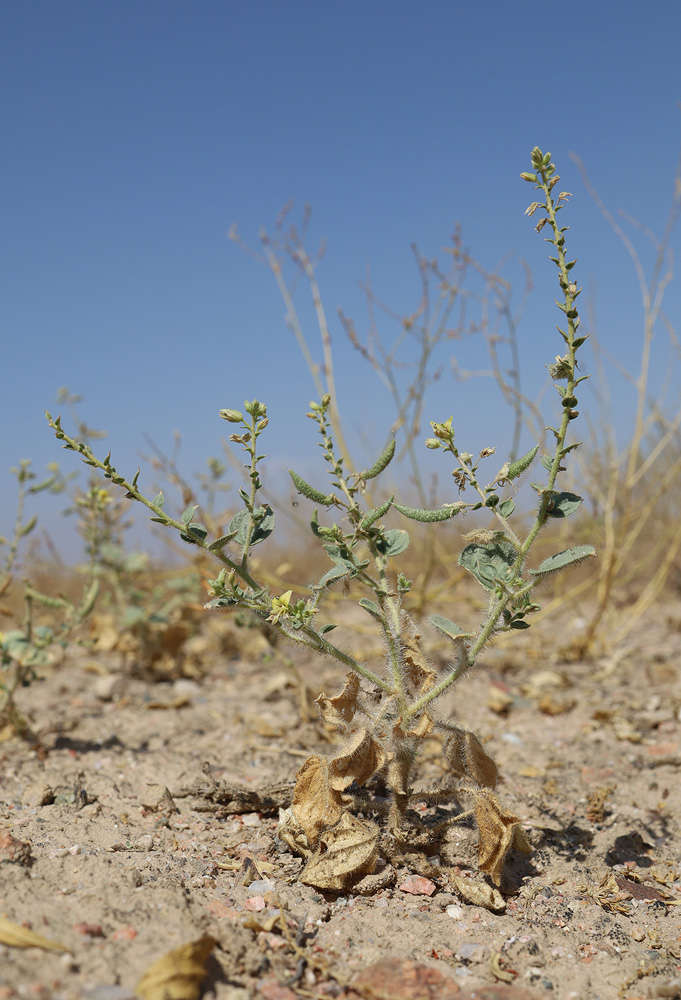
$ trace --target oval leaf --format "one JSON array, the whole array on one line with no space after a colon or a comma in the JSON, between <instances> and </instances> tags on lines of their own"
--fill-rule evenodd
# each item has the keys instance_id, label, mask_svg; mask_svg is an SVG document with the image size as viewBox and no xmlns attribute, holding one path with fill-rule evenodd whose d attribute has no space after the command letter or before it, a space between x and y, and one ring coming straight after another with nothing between
<instances>
[{"instance_id":1,"label":"oval leaf","mask_svg":"<svg viewBox=\"0 0 681 1000\"><path fill-rule=\"evenodd\" d=\"M386 556L393 557L400 554L405 551L409 544L409 537L408 532L400 529L391 529L384 531L382 538L377 541L377 548Z\"/></svg>"},{"instance_id":2,"label":"oval leaf","mask_svg":"<svg viewBox=\"0 0 681 1000\"><path fill-rule=\"evenodd\" d=\"M548 516L556 518L563 518L569 516L578 509L582 502L582 498L573 493L567 492L563 492L553 495L551 508L547 512Z\"/></svg>"},{"instance_id":3,"label":"oval leaf","mask_svg":"<svg viewBox=\"0 0 681 1000\"><path fill-rule=\"evenodd\" d=\"M556 554L546 559L534 570L529 571L535 575L542 575L558 571L580 562L586 558L595 556L596 552L593 546L589 545L580 545Z\"/></svg>"},{"instance_id":4,"label":"oval leaf","mask_svg":"<svg viewBox=\"0 0 681 1000\"><path fill-rule=\"evenodd\" d=\"M495 586L495 580L510 581L517 556L515 550L511 544L501 539L487 544L470 543L462 552L458 560L459 564L471 573L485 589L493 590Z\"/></svg>"}]
</instances>

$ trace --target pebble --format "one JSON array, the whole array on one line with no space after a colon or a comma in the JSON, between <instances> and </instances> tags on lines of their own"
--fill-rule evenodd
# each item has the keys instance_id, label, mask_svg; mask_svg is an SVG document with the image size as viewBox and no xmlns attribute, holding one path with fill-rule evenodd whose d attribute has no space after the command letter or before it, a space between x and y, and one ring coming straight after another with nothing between
<instances>
[{"instance_id":1,"label":"pebble","mask_svg":"<svg viewBox=\"0 0 681 1000\"><path fill-rule=\"evenodd\" d=\"M136 1000L136 995L132 989L118 985L96 985L82 990L82 994L83 1000Z\"/></svg>"},{"instance_id":2,"label":"pebble","mask_svg":"<svg viewBox=\"0 0 681 1000\"><path fill-rule=\"evenodd\" d=\"M462 920L464 916L464 910L460 905L456 904L452 904L446 907L446 915L455 920Z\"/></svg>"},{"instance_id":3,"label":"pebble","mask_svg":"<svg viewBox=\"0 0 681 1000\"><path fill-rule=\"evenodd\" d=\"M501 738L503 741L512 745L523 745L523 739L515 733L510 732L506 732L501 735Z\"/></svg>"},{"instance_id":4,"label":"pebble","mask_svg":"<svg viewBox=\"0 0 681 1000\"><path fill-rule=\"evenodd\" d=\"M481 943L475 942L464 942L457 950L457 957L462 961L480 963L484 961L487 955L487 949Z\"/></svg>"},{"instance_id":5,"label":"pebble","mask_svg":"<svg viewBox=\"0 0 681 1000\"><path fill-rule=\"evenodd\" d=\"M153 837L151 834L146 834L141 836L137 839L136 844L137 849L147 852L152 851L154 846Z\"/></svg>"},{"instance_id":6,"label":"pebble","mask_svg":"<svg viewBox=\"0 0 681 1000\"><path fill-rule=\"evenodd\" d=\"M252 881L249 886L249 892L263 896L269 892L274 892L276 888L275 884L271 880L265 879Z\"/></svg>"},{"instance_id":7,"label":"pebble","mask_svg":"<svg viewBox=\"0 0 681 1000\"><path fill-rule=\"evenodd\" d=\"M431 896L436 891L437 887L434 882L427 878L419 876L412 876L399 885L400 891L416 895L422 895Z\"/></svg>"},{"instance_id":8,"label":"pebble","mask_svg":"<svg viewBox=\"0 0 681 1000\"><path fill-rule=\"evenodd\" d=\"M22 804L27 807L40 807L54 803L55 794L50 785L43 782L38 782L29 786L25 791L22 797Z\"/></svg>"}]
</instances>

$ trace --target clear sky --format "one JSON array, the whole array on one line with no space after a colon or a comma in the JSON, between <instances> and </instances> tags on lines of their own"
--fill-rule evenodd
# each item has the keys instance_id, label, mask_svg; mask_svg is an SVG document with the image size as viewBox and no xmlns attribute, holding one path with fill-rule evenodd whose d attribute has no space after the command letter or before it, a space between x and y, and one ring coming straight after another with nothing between
<instances>
[{"instance_id":1,"label":"clear sky","mask_svg":"<svg viewBox=\"0 0 681 1000\"><path fill-rule=\"evenodd\" d=\"M595 320L602 344L634 371L640 354L641 306L632 263L587 194L569 152L577 153L612 211L622 208L661 234L673 191L681 121L681 5L676 1L549 5L431 0L194 2L143 0L109 2L9 0L0 6L2 178L2 371L0 461L1 531L7 532L15 500L5 470L26 456L40 469L56 457L73 469L73 456L60 452L43 421L61 385L85 396L82 414L92 426L106 428L118 469L133 473L148 436L170 452L175 429L183 435L182 468L191 477L231 429L217 418L218 410L257 396L270 405L269 467L274 477L291 464L307 472L318 455L312 424L303 416L315 389L285 318L272 275L227 238L231 223L256 248L261 225L271 230L280 207L294 198L293 219L311 203L310 246L327 236L328 250L318 273L333 338L339 401L363 461L362 441L382 446L395 414L387 392L348 343L335 311L341 305L364 334L367 314L359 284L370 266L375 293L401 314L415 308L420 290L410 243L430 257L441 253L458 221L465 246L488 271L499 267L516 288L512 304L520 306L524 278L520 258L530 261L535 287L517 327L524 386L534 396L546 380L545 366L558 352L555 272L547 260L547 247L523 213L534 192L518 178L535 143L552 152L573 202L565 212L587 326ZM509 416L492 384L454 382L449 359L456 352L461 368L488 368L481 338L445 345L435 361L444 367L427 406L428 419L446 419L452 412L462 447L508 446ZM322 357L303 283L297 293L313 357ZM626 428L634 397L620 383L616 417ZM662 329L653 371L658 380L667 369L668 355ZM681 321L677 282L666 293L670 321ZM646 239L630 227L648 266L652 258ZM378 317L387 340L396 329Z\"/></svg>"}]
</instances>

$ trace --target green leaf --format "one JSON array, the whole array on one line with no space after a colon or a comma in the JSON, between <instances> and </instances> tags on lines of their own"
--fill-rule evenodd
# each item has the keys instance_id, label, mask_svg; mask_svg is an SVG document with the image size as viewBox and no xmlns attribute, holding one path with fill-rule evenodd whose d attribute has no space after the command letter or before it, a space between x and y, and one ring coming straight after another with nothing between
<instances>
[{"instance_id":1,"label":"green leaf","mask_svg":"<svg viewBox=\"0 0 681 1000\"><path fill-rule=\"evenodd\" d=\"M523 630L527 629L531 627L531 623L527 622L522 619L516 619L510 622L510 629Z\"/></svg>"},{"instance_id":2,"label":"green leaf","mask_svg":"<svg viewBox=\"0 0 681 1000\"><path fill-rule=\"evenodd\" d=\"M575 494L568 492L563 492L553 495L551 508L547 510L548 517L563 518L567 517L578 509L582 502L582 498Z\"/></svg>"},{"instance_id":3,"label":"green leaf","mask_svg":"<svg viewBox=\"0 0 681 1000\"><path fill-rule=\"evenodd\" d=\"M503 539L485 544L471 543L462 551L458 563L471 573L485 589L493 590L497 580L508 583L512 581L514 568L517 558L517 553L511 544Z\"/></svg>"},{"instance_id":4,"label":"green leaf","mask_svg":"<svg viewBox=\"0 0 681 1000\"><path fill-rule=\"evenodd\" d=\"M587 558L595 556L596 552L593 546L589 545L580 545L556 554L546 559L534 570L529 571L534 575L543 575L561 570L567 567L578 563Z\"/></svg>"},{"instance_id":5,"label":"green leaf","mask_svg":"<svg viewBox=\"0 0 681 1000\"><path fill-rule=\"evenodd\" d=\"M164 508L165 500L164 496L161 490L152 501L153 505L157 508L162 510Z\"/></svg>"},{"instance_id":6,"label":"green leaf","mask_svg":"<svg viewBox=\"0 0 681 1000\"><path fill-rule=\"evenodd\" d=\"M186 508L183 512L181 516L181 520L183 524L187 525L191 522L195 513L198 508L198 505L193 505Z\"/></svg>"},{"instance_id":7,"label":"green leaf","mask_svg":"<svg viewBox=\"0 0 681 1000\"><path fill-rule=\"evenodd\" d=\"M383 532L382 537L377 540L376 546L381 553L389 557L393 557L400 554L405 551L409 544L409 537L408 532L400 529L390 529Z\"/></svg>"},{"instance_id":8,"label":"green leaf","mask_svg":"<svg viewBox=\"0 0 681 1000\"><path fill-rule=\"evenodd\" d=\"M263 514L262 518L255 524L252 532L250 545L255 545L265 540L274 530L274 513L268 505L254 509L254 515ZM248 510L238 511L231 520L229 526L230 535L236 538L237 543L242 546L246 544L250 519Z\"/></svg>"},{"instance_id":9,"label":"green leaf","mask_svg":"<svg viewBox=\"0 0 681 1000\"><path fill-rule=\"evenodd\" d=\"M34 514L20 529L18 533L20 537L24 537L28 535L33 530L37 523L38 519L37 515Z\"/></svg>"},{"instance_id":10,"label":"green leaf","mask_svg":"<svg viewBox=\"0 0 681 1000\"><path fill-rule=\"evenodd\" d=\"M437 614L430 614L429 619L433 626L453 640L470 637L471 633L466 633L457 624L446 618Z\"/></svg>"},{"instance_id":11,"label":"green leaf","mask_svg":"<svg viewBox=\"0 0 681 1000\"><path fill-rule=\"evenodd\" d=\"M460 503L449 505L433 510L409 507L394 503L393 505L395 509L408 518L422 522L428 523L432 523L446 520L455 516L465 507L465 504Z\"/></svg>"},{"instance_id":12,"label":"green leaf","mask_svg":"<svg viewBox=\"0 0 681 1000\"><path fill-rule=\"evenodd\" d=\"M361 480L369 480L374 478L380 474L388 465L392 459L394 455L396 444L394 437L386 447L377 460L373 465L362 472L360 476Z\"/></svg>"},{"instance_id":13,"label":"green leaf","mask_svg":"<svg viewBox=\"0 0 681 1000\"><path fill-rule=\"evenodd\" d=\"M343 564L337 564L325 573L319 581L315 588L316 589L320 589L341 578L347 575L350 571L347 565Z\"/></svg>"},{"instance_id":14,"label":"green leaf","mask_svg":"<svg viewBox=\"0 0 681 1000\"><path fill-rule=\"evenodd\" d=\"M326 544L322 546L334 563L338 566L345 567L347 571L356 572L356 567L354 561L345 554L347 550L343 550L338 544Z\"/></svg>"},{"instance_id":15,"label":"green leaf","mask_svg":"<svg viewBox=\"0 0 681 1000\"><path fill-rule=\"evenodd\" d=\"M380 609L375 603L367 598L362 598L358 601L358 605L370 614L374 618L379 621L382 621Z\"/></svg>"},{"instance_id":16,"label":"green leaf","mask_svg":"<svg viewBox=\"0 0 681 1000\"><path fill-rule=\"evenodd\" d=\"M510 517L513 513L515 509L515 504L512 498L508 498L502 502L499 506L499 512L502 517L506 518Z\"/></svg>"},{"instance_id":17,"label":"green leaf","mask_svg":"<svg viewBox=\"0 0 681 1000\"><path fill-rule=\"evenodd\" d=\"M153 522L164 524L168 524L166 518L160 517L150 517L149 520Z\"/></svg>"},{"instance_id":18,"label":"green leaf","mask_svg":"<svg viewBox=\"0 0 681 1000\"><path fill-rule=\"evenodd\" d=\"M507 479L512 480L518 477L530 466L536 455L538 450L538 444L533 449L517 460L509 465L506 475Z\"/></svg>"},{"instance_id":19,"label":"green leaf","mask_svg":"<svg viewBox=\"0 0 681 1000\"><path fill-rule=\"evenodd\" d=\"M540 457L540 462L545 469L550 472L552 467L553 461L553 457L545 454Z\"/></svg>"},{"instance_id":20,"label":"green leaf","mask_svg":"<svg viewBox=\"0 0 681 1000\"><path fill-rule=\"evenodd\" d=\"M333 505L336 498L330 494L325 494L321 491L313 487L292 470L288 470L291 478L298 492L314 502L327 506Z\"/></svg>"},{"instance_id":21,"label":"green leaf","mask_svg":"<svg viewBox=\"0 0 681 1000\"><path fill-rule=\"evenodd\" d=\"M188 525L187 532L195 541L202 542L206 539L208 532L207 528L203 525L197 522L193 522Z\"/></svg>"},{"instance_id":22,"label":"green leaf","mask_svg":"<svg viewBox=\"0 0 681 1000\"><path fill-rule=\"evenodd\" d=\"M329 623L321 626L318 630L318 635L323 635L335 629L338 625Z\"/></svg>"}]
</instances>

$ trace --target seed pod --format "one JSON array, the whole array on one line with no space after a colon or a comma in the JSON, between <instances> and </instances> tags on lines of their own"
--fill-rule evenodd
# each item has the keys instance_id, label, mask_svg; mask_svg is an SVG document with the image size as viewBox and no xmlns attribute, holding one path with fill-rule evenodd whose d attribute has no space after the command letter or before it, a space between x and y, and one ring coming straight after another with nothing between
<instances>
[{"instance_id":1,"label":"seed pod","mask_svg":"<svg viewBox=\"0 0 681 1000\"><path fill-rule=\"evenodd\" d=\"M360 478L364 480L372 479L379 475L388 465L392 459L394 455L396 444L394 437L381 454L375 463L370 467L362 472Z\"/></svg>"},{"instance_id":2,"label":"seed pod","mask_svg":"<svg viewBox=\"0 0 681 1000\"><path fill-rule=\"evenodd\" d=\"M332 505L335 501L334 496L325 494L313 487L292 470L288 470L294 484L299 492L314 502L327 506Z\"/></svg>"},{"instance_id":3,"label":"seed pod","mask_svg":"<svg viewBox=\"0 0 681 1000\"><path fill-rule=\"evenodd\" d=\"M432 510L408 507L398 504L393 504L396 510L408 518L422 522L428 523L432 523L446 520L456 515L466 505L462 503L458 503L441 508Z\"/></svg>"}]
</instances>

